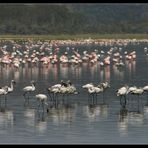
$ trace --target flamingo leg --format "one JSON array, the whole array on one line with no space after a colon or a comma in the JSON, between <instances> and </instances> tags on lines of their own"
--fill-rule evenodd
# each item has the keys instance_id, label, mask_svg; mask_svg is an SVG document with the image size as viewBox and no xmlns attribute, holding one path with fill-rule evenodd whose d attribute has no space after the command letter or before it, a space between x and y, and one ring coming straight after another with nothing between
<instances>
[{"instance_id":1,"label":"flamingo leg","mask_svg":"<svg viewBox=\"0 0 148 148\"><path fill-rule=\"evenodd\" d=\"M44 111L44 102L42 102L42 103L43 113Z\"/></svg>"},{"instance_id":2,"label":"flamingo leg","mask_svg":"<svg viewBox=\"0 0 148 148\"><path fill-rule=\"evenodd\" d=\"M92 94L93 96L93 105L94 103L94 94Z\"/></svg>"},{"instance_id":3,"label":"flamingo leg","mask_svg":"<svg viewBox=\"0 0 148 148\"><path fill-rule=\"evenodd\" d=\"M5 108L7 105L7 96L5 94Z\"/></svg>"},{"instance_id":4,"label":"flamingo leg","mask_svg":"<svg viewBox=\"0 0 148 148\"><path fill-rule=\"evenodd\" d=\"M41 103L38 103L38 107L37 110L39 110L40 104Z\"/></svg>"},{"instance_id":5,"label":"flamingo leg","mask_svg":"<svg viewBox=\"0 0 148 148\"><path fill-rule=\"evenodd\" d=\"M29 94L27 100L28 106L29 104Z\"/></svg>"},{"instance_id":6,"label":"flamingo leg","mask_svg":"<svg viewBox=\"0 0 148 148\"><path fill-rule=\"evenodd\" d=\"M25 100L26 103L26 91L23 95Z\"/></svg>"},{"instance_id":7,"label":"flamingo leg","mask_svg":"<svg viewBox=\"0 0 148 148\"><path fill-rule=\"evenodd\" d=\"M122 107L122 96L120 96L120 104Z\"/></svg>"},{"instance_id":8,"label":"flamingo leg","mask_svg":"<svg viewBox=\"0 0 148 148\"><path fill-rule=\"evenodd\" d=\"M0 107L1 105L1 97L0 99Z\"/></svg>"},{"instance_id":9,"label":"flamingo leg","mask_svg":"<svg viewBox=\"0 0 148 148\"><path fill-rule=\"evenodd\" d=\"M48 92L48 96L50 97L50 101L52 101L52 98L50 92Z\"/></svg>"},{"instance_id":10,"label":"flamingo leg","mask_svg":"<svg viewBox=\"0 0 148 148\"><path fill-rule=\"evenodd\" d=\"M126 106L126 96L124 96L125 102L124 102Z\"/></svg>"}]
</instances>

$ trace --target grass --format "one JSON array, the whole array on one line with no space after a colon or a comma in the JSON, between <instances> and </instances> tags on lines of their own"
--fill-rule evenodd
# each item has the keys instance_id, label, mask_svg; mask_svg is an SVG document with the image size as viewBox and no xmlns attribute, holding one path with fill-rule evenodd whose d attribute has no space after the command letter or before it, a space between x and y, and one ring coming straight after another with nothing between
<instances>
[{"instance_id":1,"label":"grass","mask_svg":"<svg viewBox=\"0 0 148 148\"><path fill-rule=\"evenodd\" d=\"M72 35L62 34L60 35L0 35L0 40L7 40L11 39L16 40L28 39L41 40L67 40L69 39L73 40L84 39L88 39L90 37L92 39L148 39L148 34L84 34Z\"/></svg>"}]
</instances>

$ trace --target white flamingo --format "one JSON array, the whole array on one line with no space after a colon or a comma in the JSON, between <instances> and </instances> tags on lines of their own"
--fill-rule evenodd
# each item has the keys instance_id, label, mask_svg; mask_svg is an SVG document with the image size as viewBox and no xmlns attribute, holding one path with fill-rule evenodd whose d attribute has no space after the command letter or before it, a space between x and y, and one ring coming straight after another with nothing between
<instances>
[{"instance_id":1,"label":"white flamingo","mask_svg":"<svg viewBox=\"0 0 148 148\"><path fill-rule=\"evenodd\" d=\"M134 89L131 91L129 92L133 95L137 95L138 97L143 94L144 91L143 88L138 88Z\"/></svg>"},{"instance_id":2,"label":"white flamingo","mask_svg":"<svg viewBox=\"0 0 148 148\"><path fill-rule=\"evenodd\" d=\"M94 86L93 83L90 83L83 85L82 88L87 89L90 87L93 87Z\"/></svg>"},{"instance_id":3,"label":"white flamingo","mask_svg":"<svg viewBox=\"0 0 148 148\"><path fill-rule=\"evenodd\" d=\"M4 96L5 102L5 106L6 104L8 91L8 86L4 86L6 87L0 88L0 96ZM0 99L0 103L1 105L1 101Z\"/></svg>"},{"instance_id":4,"label":"white flamingo","mask_svg":"<svg viewBox=\"0 0 148 148\"><path fill-rule=\"evenodd\" d=\"M35 91L35 82L33 81L31 81L31 86L27 86L23 88L24 94L23 95L25 98L26 101L26 94L28 94L28 102L29 100L29 94L34 91Z\"/></svg>"},{"instance_id":5,"label":"white flamingo","mask_svg":"<svg viewBox=\"0 0 148 148\"><path fill-rule=\"evenodd\" d=\"M143 88L144 92L146 92L148 96L148 86L144 86Z\"/></svg>"},{"instance_id":6,"label":"white flamingo","mask_svg":"<svg viewBox=\"0 0 148 148\"><path fill-rule=\"evenodd\" d=\"M43 112L44 110L44 105L48 105L47 100L48 99L47 95L43 94L38 94L35 96L38 102L38 110L41 104L42 104Z\"/></svg>"},{"instance_id":7,"label":"white flamingo","mask_svg":"<svg viewBox=\"0 0 148 148\"><path fill-rule=\"evenodd\" d=\"M67 85L69 84L65 83L62 79L60 84L56 84L48 88L47 89L49 97L50 96L51 100L54 100L56 96L56 94L60 93L60 89L62 86L67 87ZM53 95L52 97L51 95L52 93Z\"/></svg>"},{"instance_id":8,"label":"white flamingo","mask_svg":"<svg viewBox=\"0 0 148 148\"><path fill-rule=\"evenodd\" d=\"M9 93L13 92L14 88L14 84L15 84L17 83L13 80L11 80L10 88L9 86L8 89L8 93Z\"/></svg>"},{"instance_id":9,"label":"white flamingo","mask_svg":"<svg viewBox=\"0 0 148 148\"><path fill-rule=\"evenodd\" d=\"M99 83L101 84L97 86L99 87L102 86L103 88L103 92L105 92L109 87L110 89L110 84L107 82L102 82L104 83Z\"/></svg>"},{"instance_id":10,"label":"white flamingo","mask_svg":"<svg viewBox=\"0 0 148 148\"><path fill-rule=\"evenodd\" d=\"M128 93L129 86L126 85L122 87L117 90L117 96L120 96L120 103L122 106L121 101L122 97L124 97L125 99L125 103L126 105L126 96L129 92Z\"/></svg>"},{"instance_id":11,"label":"white flamingo","mask_svg":"<svg viewBox=\"0 0 148 148\"><path fill-rule=\"evenodd\" d=\"M56 87L55 85L48 88L47 89L49 97L50 96L51 100L53 100L54 101L58 93L60 93L60 85L56 84L58 85ZM52 93L53 95L52 97L51 95Z\"/></svg>"},{"instance_id":12,"label":"white flamingo","mask_svg":"<svg viewBox=\"0 0 148 148\"><path fill-rule=\"evenodd\" d=\"M82 86L82 88L87 89L88 93L88 95L92 95L92 96L94 100L95 94L97 99L97 94L98 94L104 91L104 88L100 85L96 87L91 83L89 83L87 84Z\"/></svg>"}]
</instances>

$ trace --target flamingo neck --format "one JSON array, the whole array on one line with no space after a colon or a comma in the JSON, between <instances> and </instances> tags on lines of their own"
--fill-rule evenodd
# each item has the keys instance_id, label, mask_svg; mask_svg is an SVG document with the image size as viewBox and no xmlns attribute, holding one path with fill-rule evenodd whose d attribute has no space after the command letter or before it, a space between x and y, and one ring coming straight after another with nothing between
<instances>
[{"instance_id":1,"label":"flamingo neck","mask_svg":"<svg viewBox=\"0 0 148 148\"><path fill-rule=\"evenodd\" d=\"M13 91L14 86L13 88L13 83L11 81L11 88Z\"/></svg>"},{"instance_id":2,"label":"flamingo neck","mask_svg":"<svg viewBox=\"0 0 148 148\"><path fill-rule=\"evenodd\" d=\"M32 83L32 88L35 89L34 83L33 85Z\"/></svg>"}]
</instances>

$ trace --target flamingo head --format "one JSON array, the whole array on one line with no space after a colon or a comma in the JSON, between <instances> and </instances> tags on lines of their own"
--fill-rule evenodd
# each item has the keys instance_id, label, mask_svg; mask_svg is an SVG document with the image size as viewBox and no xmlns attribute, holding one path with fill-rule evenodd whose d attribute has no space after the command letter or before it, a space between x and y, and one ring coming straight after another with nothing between
<instances>
[{"instance_id":1,"label":"flamingo head","mask_svg":"<svg viewBox=\"0 0 148 148\"><path fill-rule=\"evenodd\" d=\"M16 84L16 81L15 80L11 80L12 83L15 84Z\"/></svg>"},{"instance_id":2,"label":"flamingo head","mask_svg":"<svg viewBox=\"0 0 148 148\"><path fill-rule=\"evenodd\" d=\"M32 79L31 84L35 85L35 81L33 80Z\"/></svg>"}]
</instances>

